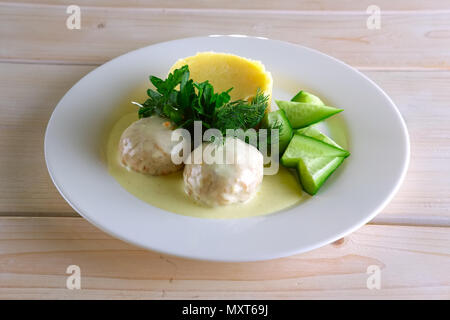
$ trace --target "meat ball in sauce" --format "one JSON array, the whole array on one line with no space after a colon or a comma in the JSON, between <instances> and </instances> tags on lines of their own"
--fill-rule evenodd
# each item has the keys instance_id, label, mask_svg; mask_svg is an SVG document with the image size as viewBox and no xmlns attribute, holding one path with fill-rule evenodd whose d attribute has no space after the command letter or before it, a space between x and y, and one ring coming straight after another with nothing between
<instances>
[{"instance_id":1,"label":"meat ball in sauce","mask_svg":"<svg viewBox=\"0 0 450 320\"><path fill-rule=\"evenodd\" d=\"M176 164L172 161L171 154L172 148L180 142L170 140L173 130L171 123L167 120L157 116L143 118L131 124L123 133L120 139L119 146L120 163L127 168L140 173L155 175L165 175L181 170L184 164Z\"/></svg>"},{"instance_id":2,"label":"meat ball in sauce","mask_svg":"<svg viewBox=\"0 0 450 320\"><path fill-rule=\"evenodd\" d=\"M204 205L213 207L227 205L237 203L244 203L252 199L258 191L263 179L263 156L259 150L253 146L248 144L237 138L226 138L225 143L214 146L214 143L204 144L196 148L191 154L188 159L190 163L186 163L183 174L185 192L194 200ZM213 163L209 164L197 153L204 153L208 147L216 148L216 152L220 147L226 156L226 163ZM196 153L203 160L201 164L192 163L196 157ZM235 152L228 153L233 147Z\"/></svg>"}]
</instances>

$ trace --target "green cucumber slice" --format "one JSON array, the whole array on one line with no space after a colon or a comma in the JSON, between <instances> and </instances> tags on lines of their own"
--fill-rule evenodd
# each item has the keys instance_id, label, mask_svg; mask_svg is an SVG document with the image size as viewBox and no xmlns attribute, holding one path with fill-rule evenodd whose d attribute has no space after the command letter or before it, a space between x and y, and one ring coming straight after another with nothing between
<instances>
[{"instance_id":1,"label":"green cucumber slice","mask_svg":"<svg viewBox=\"0 0 450 320\"><path fill-rule=\"evenodd\" d=\"M310 158L300 159L296 168L297 173L301 184L304 190L311 195L315 195L320 188L332 173L341 165L345 158L343 157L322 157L318 158Z\"/></svg>"},{"instance_id":2,"label":"green cucumber slice","mask_svg":"<svg viewBox=\"0 0 450 320\"><path fill-rule=\"evenodd\" d=\"M326 106L322 106L314 104L308 103L275 100L278 107L284 111L292 127L292 128L296 129L305 127L323 120L344 110Z\"/></svg>"},{"instance_id":3,"label":"green cucumber slice","mask_svg":"<svg viewBox=\"0 0 450 320\"><path fill-rule=\"evenodd\" d=\"M309 126L304 128L296 130L295 132L300 134L305 135L324 142L326 143L342 149L342 147L337 144L337 143L327 136L313 126Z\"/></svg>"},{"instance_id":4,"label":"green cucumber slice","mask_svg":"<svg viewBox=\"0 0 450 320\"><path fill-rule=\"evenodd\" d=\"M278 144L279 148L279 155L281 156L287 147L294 133L292 128L283 110L277 110L272 112L266 113L261 123L261 128L272 129L279 129L279 140ZM267 133L270 135L270 132Z\"/></svg>"},{"instance_id":5,"label":"green cucumber slice","mask_svg":"<svg viewBox=\"0 0 450 320\"><path fill-rule=\"evenodd\" d=\"M312 195L316 194L319 189L327 179L340 165L344 161L345 157L322 157L311 159L306 158L300 160L296 168L297 174L304 190L308 193ZM314 127L312 125L308 127L296 130L296 133L305 135L321 141L339 148L341 148L337 143Z\"/></svg>"},{"instance_id":6,"label":"green cucumber slice","mask_svg":"<svg viewBox=\"0 0 450 320\"><path fill-rule=\"evenodd\" d=\"M302 135L296 133L291 140L286 150L281 158L281 164L287 167L291 167L293 168L297 166L300 159L312 159L322 157L347 157L350 153L347 151L328 144L324 142L317 140L313 138Z\"/></svg>"},{"instance_id":7,"label":"green cucumber slice","mask_svg":"<svg viewBox=\"0 0 450 320\"><path fill-rule=\"evenodd\" d=\"M321 99L314 95L305 91L301 90L291 99L291 101L296 102L309 103L319 105L325 105L322 101Z\"/></svg>"}]
</instances>

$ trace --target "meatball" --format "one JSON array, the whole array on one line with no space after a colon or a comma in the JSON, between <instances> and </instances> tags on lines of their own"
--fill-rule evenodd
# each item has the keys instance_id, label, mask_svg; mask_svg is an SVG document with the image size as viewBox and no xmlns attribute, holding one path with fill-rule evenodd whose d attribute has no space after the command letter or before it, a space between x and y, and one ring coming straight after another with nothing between
<instances>
[{"instance_id":1,"label":"meatball","mask_svg":"<svg viewBox=\"0 0 450 320\"><path fill-rule=\"evenodd\" d=\"M185 192L192 198L203 205L212 206L227 205L235 203L243 203L249 201L256 193L263 179L263 156L255 147L235 138L227 138L223 144L216 145L212 144L204 144L193 151L186 162L185 168L183 174ZM221 151L226 155L225 160L220 163L213 163L209 164L205 159L205 154L211 147L215 148L214 152ZM202 163L196 164L193 159L203 159ZM194 155L203 152L203 157Z\"/></svg>"},{"instance_id":2,"label":"meatball","mask_svg":"<svg viewBox=\"0 0 450 320\"><path fill-rule=\"evenodd\" d=\"M131 124L123 133L120 139L119 148L120 162L126 167L137 172L153 175L164 175L172 173L181 169L184 164L174 164L171 158L171 150L178 142L171 141L172 127L169 121L157 116L143 118Z\"/></svg>"}]
</instances>

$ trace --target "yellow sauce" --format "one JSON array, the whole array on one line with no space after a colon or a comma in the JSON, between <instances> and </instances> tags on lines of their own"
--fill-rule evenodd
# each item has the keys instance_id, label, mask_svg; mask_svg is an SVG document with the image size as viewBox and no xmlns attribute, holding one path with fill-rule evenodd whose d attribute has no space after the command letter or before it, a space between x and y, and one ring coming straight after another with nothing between
<instances>
[{"instance_id":1,"label":"yellow sauce","mask_svg":"<svg viewBox=\"0 0 450 320\"><path fill-rule=\"evenodd\" d=\"M199 205L190 199L184 192L183 185L182 170L173 174L165 176L150 176L127 170L119 162L118 146L121 134L131 123L137 120L137 113L132 113L124 116L114 125L108 139L106 151L108 168L109 172L119 183L126 190L138 198L156 207L182 215L204 218L216 218L220 219L249 217L270 214L293 206L301 202L304 197L296 177L286 169L280 166L278 174L264 176L262 184L256 196L247 203L212 208Z\"/></svg>"}]
</instances>

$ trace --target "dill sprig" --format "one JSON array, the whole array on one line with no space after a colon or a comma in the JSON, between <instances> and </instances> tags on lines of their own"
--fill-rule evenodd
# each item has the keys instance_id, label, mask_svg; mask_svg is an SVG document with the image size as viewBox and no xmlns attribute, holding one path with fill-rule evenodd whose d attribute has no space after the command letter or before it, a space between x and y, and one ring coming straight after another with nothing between
<instances>
[{"instance_id":1,"label":"dill sprig","mask_svg":"<svg viewBox=\"0 0 450 320\"><path fill-rule=\"evenodd\" d=\"M213 123L213 127L218 129L223 132L227 129L243 129L245 130L257 126L261 121L264 116L268 102L268 97L263 94L258 90L255 96L250 102L243 100L234 101L226 104L216 110Z\"/></svg>"}]
</instances>

